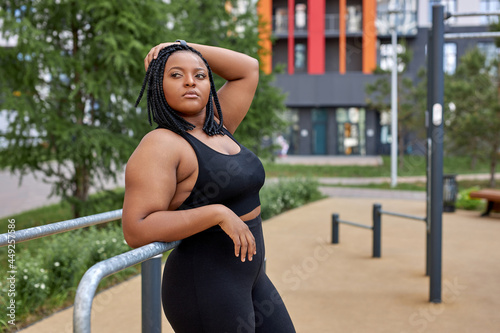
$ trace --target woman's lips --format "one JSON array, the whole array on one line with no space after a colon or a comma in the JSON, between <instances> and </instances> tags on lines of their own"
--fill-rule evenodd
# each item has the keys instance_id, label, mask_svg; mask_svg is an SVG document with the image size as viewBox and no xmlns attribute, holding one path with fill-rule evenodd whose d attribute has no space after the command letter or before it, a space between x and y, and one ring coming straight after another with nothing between
<instances>
[{"instance_id":1,"label":"woman's lips","mask_svg":"<svg viewBox=\"0 0 500 333\"><path fill-rule=\"evenodd\" d=\"M198 98L198 95L196 91L190 91L186 92L183 96L183 97L188 98Z\"/></svg>"}]
</instances>

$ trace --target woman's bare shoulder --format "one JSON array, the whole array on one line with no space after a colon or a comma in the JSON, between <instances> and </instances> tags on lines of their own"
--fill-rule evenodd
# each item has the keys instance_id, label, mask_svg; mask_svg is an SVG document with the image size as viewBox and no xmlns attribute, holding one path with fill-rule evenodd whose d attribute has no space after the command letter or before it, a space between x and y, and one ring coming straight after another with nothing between
<instances>
[{"instance_id":1,"label":"woman's bare shoulder","mask_svg":"<svg viewBox=\"0 0 500 333\"><path fill-rule=\"evenodd\" d=\"M187 142L179 135L167 129L158 128L149 132L144 136L132 155L128 163L137 159L140 164L144 164L151 160L156 161L162 164L168 161L173 162L177 164L180 160L183 149L185 149Z\"/></svg>"},{"instance_id":2,"label":"woman's bare shoulder","mask_svg":"<svg viewBox=\"0 0 500 333\"><path fill-rule=\"evenodd\" d=\"M179 135L170 130L162 128L157 128L147 133L141 140L141 144L151 144L158 145L156 144L165 145L169 145L178 143L185 140Z\"/></svg>"}]
</instances>

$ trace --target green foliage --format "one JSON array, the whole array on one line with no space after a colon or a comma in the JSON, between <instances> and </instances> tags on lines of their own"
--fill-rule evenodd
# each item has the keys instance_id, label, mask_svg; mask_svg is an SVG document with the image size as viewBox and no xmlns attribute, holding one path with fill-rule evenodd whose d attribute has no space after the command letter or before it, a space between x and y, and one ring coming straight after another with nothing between
<instances>
[{"instance_id":1,"label":"green foliage","mask_svg":"<svg viewBox=\"0 0 500 333\"><path fill-rule=\"evenodd\" d=\"M39 171L45 180L53 185L52 193L70 201L74 208L74 216L82 214L90 186L100 186L100 180L114 179L116 170L122 167L141 138L148 129L145 113L137 111L133 106L144 76L143 58L151 47L161 41L157 36L167 37L166 20L166 4L160 0L140 0L118 1L107 0L43 1L20 0L8 2L0 12L0 18L3 22L1 32L5 38L17 36L17 45L9 48L0 48L0 97L3 109L8 110L9 128L0 136L9 146L0 153L0 167L5 167L25 173Z\"/></svg>"},{"instance_id":2,"label":"green foliage","mask_svg":"<svg viewBox=\"0 0 500 333\"><path fill-rule=\"evenodd\" d=\"M472 198L470 196L470 192L480 190L480 186L474 186L463 190L460 190L457 196L456 204L455 205L457 209L472 210L484 210L485 208L485 204L484 200Z\"/></svg>"},{"instance_id":3,"label":"green foliage","mask_svg":"<svg viewBox=\"0 0 500 333\"><path fill-rule=\"evenodd\" d=\"M411 133L415 133L420 139L425 137L424 117L426 108L426 97L427 91L426 72L423 68L419 70L416 81L405 75L407 64L412 60L412 54L408 47L407 48L404 39L401 43L404 47L405 52L398 54L398 67L403 68L398 74L397 106L398 112L398 139L399 163L400 167L404 167L404 161L403 156L406 148L405 143L405 138ZM368 107L382 112L391 110L391 77L389 71L384 71L379 68L374 72L380 76L374 83L366 85L365 90L368 97L366 100Z\"/></svg>"},{"instance_id":4,"label":"green foliage","mask_svg":"<svg viewBox=\"0 0 500 333\"><path fill-rule=\"evenodd\" d=\"M324 197L318 189L318 182L310 178L296 178L294 179L280 179L278 183L264 186L260 193L261 205L261 214L263 221L288 210L299 207L307 203L320 199Z\"/></svg>"},{"instance_id":5,"label":"green foliage","mask_svg":"<svg viewBox=\"0 0 500 333\"><path fill-rule=\"evenodd\" d=\"M491 187L495 187L494 177L500 146L500 107L498 90L499 84L497 75L491 73L497 73L496 68L497 64L490 65L486 64L486 57L477 49L472 49L461 58L455 74L446 78L445 83L445 93L446 105L449 116L445 122L445 141L447 150L456 154L469 155L475 160L485 160L490 162ZM449 108L452 101L454 108Z\"/></svg>"},{"instance_id":6,"label":"green foliage","mask_svg":"<svg viewBox=\"0 0 500 333\"><path fill-rule=\"evenodd\" d=\"M111 224L103 228L92 227L78 230L50 237L44 238L37 249L20 251L16 253L17 274L16 279L16 322L21 323L29 316L35 313L46 313L53 307L59 307L69 300L73 299L79 282L86 271L96 263L129 250L129 246L124 242L121 227L115 224ZM8 273L4 269L0 275L0 284L2 303L6 301L7 293L6 279ZM130 268L112 276L115 280L137 272L137 268ZM6 316L4 311L1 316ZM1 322L6 318L0 318Z\"/></svg>"},{"instance_id":7,"label":"green foliage","mask_svg":"<svg viewBox=\"0 0 500 333\"><path fill-rule=\"evenodd\" d=\"M237 1L225 1L226 6L220 5L224 2L217 0L202 1L194 0L171 0L169 7L169 22L176 34L175 39L184 39L189 42L217 46L241 52L258 59L260 52L258 28L259 23L255 3L249 0L244 9L239 11ZM280 89L272 85L274 75L268 75L260 71L259 84L254 99L247 115L235 134L238 140L261 157L267 157L272 155L272 147L262 148L261 143L262 138L269 136L283 129L285 124L279 116L286 108L284 102L285 96ZM216 77L216 86L220 87L224 81Z\"/></svg>"}]
</instances>

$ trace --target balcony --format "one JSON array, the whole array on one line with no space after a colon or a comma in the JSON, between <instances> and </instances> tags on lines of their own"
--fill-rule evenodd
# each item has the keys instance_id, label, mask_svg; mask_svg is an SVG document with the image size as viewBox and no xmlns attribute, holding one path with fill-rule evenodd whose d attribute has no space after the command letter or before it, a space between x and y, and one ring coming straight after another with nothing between
<instances>
[{"instance_id":1,"label":"balcony","mask_svg":"<svg viewBox=\"0 0 500 333\"><path fill-rule=\"evenodd\" d=\"M288 15L275 15L272 22L273 34L278 37L288 37ZM350 14L346 14L346 34L357 34L362 32L362 16L360 13ZM325 14L325 34L330 35L338 35L340 31L339 29L340 23L340 14ZM302 21L306 23L295 25L294 32L301 34L307 33L307 21Z\"/></svg>"}]
</instances>

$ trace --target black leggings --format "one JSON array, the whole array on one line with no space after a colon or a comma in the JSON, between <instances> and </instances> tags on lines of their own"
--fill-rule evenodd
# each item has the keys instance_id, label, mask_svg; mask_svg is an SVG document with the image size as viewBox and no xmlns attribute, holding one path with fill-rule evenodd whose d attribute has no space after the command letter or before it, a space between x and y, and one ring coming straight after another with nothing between
<instances>
[{"instance_id":1,"label":"black leggings","mask_svg":"<svg viewBox=\"0 0 500 333\"><path fill-rule=\"evenodd\" d=\"M234 245L231 239L217 226L183 240L179 246L169 255L164 271L162 287L162 301L165 314L175 332L180 333L254 333L293 333L295 329L285 306L278 292L263 270L264 257L265 253L260 215L259 217L246 222L255 237L257 248L257 252L252 261L241 262L234 254Z\"/></svg>"}]
</instances>

